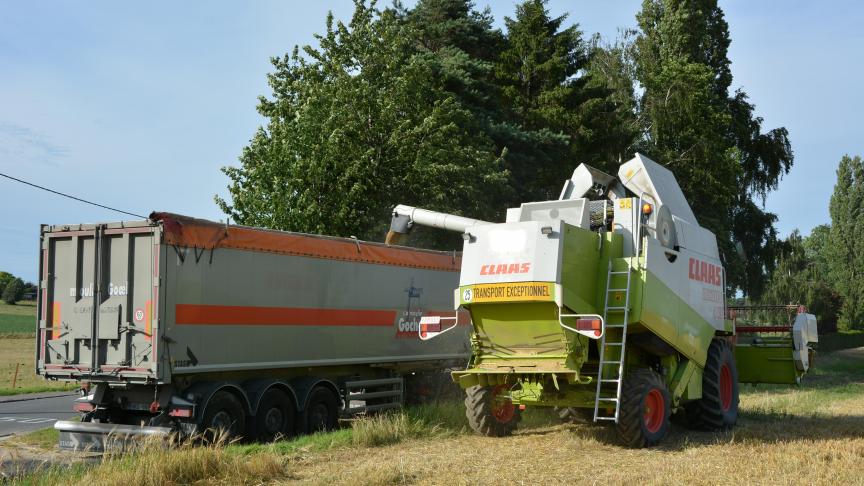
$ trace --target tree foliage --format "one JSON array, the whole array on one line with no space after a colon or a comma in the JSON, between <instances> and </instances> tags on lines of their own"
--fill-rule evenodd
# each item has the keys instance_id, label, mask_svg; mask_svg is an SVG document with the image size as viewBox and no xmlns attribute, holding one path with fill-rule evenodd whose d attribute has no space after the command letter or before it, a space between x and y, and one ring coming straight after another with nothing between
<instances>
[{"instance_id":1,"label":"tree foliage","mask_svg":"<svg viewBox=\"0 0 864 486\"><path fill-rule=\"evenodd\" d=\"M779 243L775 268L768 281L761 300L766 304L802 304L817 317L817 322L830 330L836 324L841 303L841 298L829 279L824 267L825 249L827 226L819 226L812 231L810 236L803 238L796 229L786 239Z\"/></svg>"},{"instance_id":2,"label":"tree foliage","mask_svg":"<svg viewBox=\"0 0 864 486\"><path fill-rule=\"evenodd\" d=\"M830 202L829 208L832 222L827 237L826 251L827 269L830 278L843 300L840 322L841 327L857 329L864 329L864 280L860 269L864 268L864 219L861 214L864 209L864 163L859 156L851 157L847 156L842 157L837 170L837 181Z\"/></svg>"},{"instance_id":3,"label":"tree foliage","mask_svg":"<svg viewBox=\"0 0 864 486\"><path fill-rule=\"evenodd\" d=\"M0 271L0 295L1 297L6 286L10 282L16 278L10 273L4 271Z\"/></svg>"},{"instance_id":4,"label":"tree foliage","mask_svg":"<svg viewBox=\"0 0 864 486\"><path fill-rule=\"evenodd\" d=\"M346 24L327 17L325 32L316 36L317 46L305 46L273 60L274 71L267 78L273 93L259 100L258 110L267 120L243 151L238 166L222 168L230 180L228 200L216 199L223 211L240 224L381 240L391 207L403 203L485 219L501 219L504 208L528 201L554 198L561 183L581 161L612 173L638 149L673 170L700 223L716 233L727 269L729 290L739 288L755 300L763 292L765 279L777 262L776 216L764 210L764 199L792 165L793 155L785 128L766 130L743 90L732 91L728 26L716 0L645 0L637 17L639 28L610 44L595 37L586 41L577 24L550 13L544 0L524 0L504 22L504 30L496 29L489 9L478 11L470 0L421 0L408 9L398 2L386 10L357 0L353 16ZM423 243L453 248L452 235L436 235Z\"/></svg>"},{"instance_id":5,"label":"tree foliage","mask_svg":"<svg viewBox=\"0 0 864 486\"><path fill-rule=\"evenodd\" d=\"M497 212L495 203L506 190L507 173L502 169L502 156L484 130L484 122L446 84L470 66L472 60L465 54L452 53L446 57L414 49L419 33L392 10L380 12L359 2L348 25L328 17L325 34L317 36L320 47L295 48L292 54L273 60L275 71L269 77L273 97L260 99L259 112L269 120L266 127L260 129L242 153L240 166L222 169L231 180L231 201L216 201L238 223L298 231L380 239L382 224L389 221L389 211L396 202L421 205L433 209L490 218Z\"/></svg>"},{"instance_id":6,"label":"tree foliage","mask_svg":"<svg viewBox=\"0 0 864 486\"><path fill-rule=\"evenodd\" d=\"M3 289L2 296L3 301L7 304L13 305L23 297L24 289L24 282L19 278L15 278L7 283Z\"/></svg>"},{"instance_id":7,"label":"tree foliage","mask_svg":"<svg viewBox=\"0 0 864 486\"><path fill-rule=\"evenodd\" d=\"M730 42L727 22L716 0L646 0L637 18L641 32L636 38L634 54L635 75L643 90L639 108L644 134L643 151L673 171L701 224L714 232L727 261L728 280L732 288L738 287L755 299L762 293L766 269L769 273L775 259L776 233L773 226L777 216L764 211L759 203L791 167L793 156L786 128L779 128L762 133L762 119L753 115L754 108L741 89L730 95L732 76L727 52ZM744 257L735 251L736 241L743 247Z\"/></svg>"}]
</instances>

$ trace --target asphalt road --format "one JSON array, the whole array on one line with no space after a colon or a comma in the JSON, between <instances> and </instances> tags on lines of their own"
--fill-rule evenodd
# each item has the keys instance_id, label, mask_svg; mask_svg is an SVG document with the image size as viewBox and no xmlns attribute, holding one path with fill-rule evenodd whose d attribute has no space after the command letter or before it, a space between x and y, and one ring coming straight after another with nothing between
<instances>
[{"instance_id":1,"label":"asphalt road","mask_svg":"<svg viewBox=\"0 0 864 486\"><path fill-rule=\"evenodd\" d=\"M54 422L74 418L79 415L72 411L73 402L79 396L75 393L44 393L42 394L35 394L0 397L0 437L31 431L53 426Z\"/></svg>"}]
</instances>

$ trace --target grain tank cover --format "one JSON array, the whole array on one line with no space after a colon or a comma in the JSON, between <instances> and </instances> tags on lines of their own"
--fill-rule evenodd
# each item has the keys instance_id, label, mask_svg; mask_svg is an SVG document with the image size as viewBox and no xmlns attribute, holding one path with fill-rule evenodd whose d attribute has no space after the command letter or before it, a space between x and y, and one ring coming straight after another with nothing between
<instances>
[{"instance_id":1,"label":"grain tank cover","mask_svg":"<svg viewBox=\"0 0 864 486\"><path fill-rule=\"evenodd\" d=\"M618 177L625 187L634 193L637 197L646 194L660 206L668 206L673 216L692 224L699 225L691 209L672 172L659 164L641 154L636 153L634 158L620 166L618 173Z\"/></svg>"},{"instance_id":2,"label":"grain tank cover","mask_svg":"<svg viewBox=\"0 0 864 486\"><path fill-rule=\"evenodd\" d=\"M559 199L566 200L583 198L593 195L599 197L607 197L613 201L626 195L624 189L619 181L615 177L583 163L582 162L574 171L570 179L566 181Z\"/></svg>"}]
</instances>

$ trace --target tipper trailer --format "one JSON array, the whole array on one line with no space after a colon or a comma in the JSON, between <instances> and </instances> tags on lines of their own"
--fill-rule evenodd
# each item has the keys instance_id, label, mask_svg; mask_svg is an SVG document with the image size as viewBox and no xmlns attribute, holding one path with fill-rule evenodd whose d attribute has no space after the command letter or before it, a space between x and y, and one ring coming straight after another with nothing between
<instances>
[{"instance_id":1,"label":"tipper trailer","mask_svg":"<svg viewBox=\"0 0 864 486\"><path fill-rule=\"evenodd\" d=\"M153 213L148 221L42 226L36 360L38 373L48 379L82 382L88 392L74 404L82 416L81 422L57 422L62 448L102 450L109 435L123 440L131 435L191 434L221 428L230 436L251 436L262 440L333 427L340 415L399 407L423 373L465 365L469 354L467 313L452 312L452 288L458 284L460 254L389 246L346 238L334 238L233 226L164 213ZM443 314L461 329L431 346L417 338L420 317Z\"/></svg>"},{"instance_id":2,"label":"tipper trailer","mask_svg":"<svg viewBox=\"0 0 864 486\"><path fill-rule=\"evenodd\" d=\"M506 223L493 223L406 206L396 206L387 240L396 241L416 224L462 232L464 243L459 287L455 289L454 306L470 311L473 329L471 337L472 355L468 369L452 372L453 379L466 390L466 413L473 430L491 437L512 433L525 406L557 407L563 418L613 422L624 442L634 447L657 444L667 433L671 412L680 412L695 427L711 429L730 428L738 421L738 382L795 383L809 369L810 343L817 341L815 318L802 309L785 327L747 326L736 332L735 322L727 318L725 274L714 234L699 225L672 172L640 154L619 167L618 178L582 164L566 182L559 200L527 203L507 210ZM419 332L423 340L440 339L459 327L437 315L422 318ZM738 370L736 360L747 365Z\"/></svg>"}]
</instances>

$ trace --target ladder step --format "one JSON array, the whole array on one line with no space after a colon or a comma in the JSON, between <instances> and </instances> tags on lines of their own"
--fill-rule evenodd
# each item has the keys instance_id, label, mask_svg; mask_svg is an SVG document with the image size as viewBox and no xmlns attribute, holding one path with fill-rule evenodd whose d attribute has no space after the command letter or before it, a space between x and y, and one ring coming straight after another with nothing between
<instances>
[{"instance_id":1,"label":"ladder step","mask_svg":"<svg viewBox=\"0 0 864 486\"><path fill-rule=\"evenodd\" d=\"M619 311L623 311L629 308L626 306L609 306L611 307L607 307L607 311L612 310Z\"/></svg>"},{"instance_id":2,"label":"ladder step","mask_svg":"<svg viewBox=\"0 0 864 486\"><path fill-rule=\"evenodd\" d=\"M610 271L609 274L612 275L621 275L630 273L629 270L627 271Z\"/></svg>"},{"instance_id":3,"label":"ladder step","mask_svg":"<svg viewBox=\"0 0 864 486\"><path fill-rule=\"evenodd\" d=\"M627 326L624 324L606 324L605 328L623 328Z\"/></svg>"},{"instance_id":4,"label":"ladder step","mask_svg":"<svg viewBox=\"0 0 864 486\"><path fill-rule=\"evenodd\" d=\"M600 420L611 421L615 421L615 417L613 416L597 416L595 419L599 421Z\"/></svg>"},{"instance_id":5,"label":"ladder step","mask_svg":"<svg viewBox=\"0 0 864 486\"><path fill-rule=\"evenodd\" d=\"M604 344L607 346L623 346L624 344L625 343L615 342L608 342Z\"/></svg>"},{"instance_id":6,"label":"ladder step","mask_svg":"<svg viewBox=\"0 0 864 486\"><path fill-rule=\"evenodd\" d=\"M620 364L623 362L621 361L600 361L600 364Z\"/></svg>"},{"instance_id":7,"label":"ladder step","mask_svg":"<svg viewBox=\"0 0 864 486\"><path fill-rule=\"evenodd\" d=\"M620 381L620 379L601 379L600 381L603 383L616 383Z\"/></svg>"},{"instance_id":8,"label":"ladder step","mask_svg":"<svg viewBox=\"0 0 864 486\"><path fill-rule=\"evenodd\" d=\"M600 401L607 401L618 402L618 398L614 398L598 397L597 400Z\"/></svg>"},{"instance_id":9,"label":"ladder step","mask_svg":"<svg viewBox=\"0 0 864 486\"><path fill-rule=\"evenodd\" d=\"M610 292L625 292L629 290L625 288L608 288L610 289L606 289Z\"/></svg>"}]
</instances>

